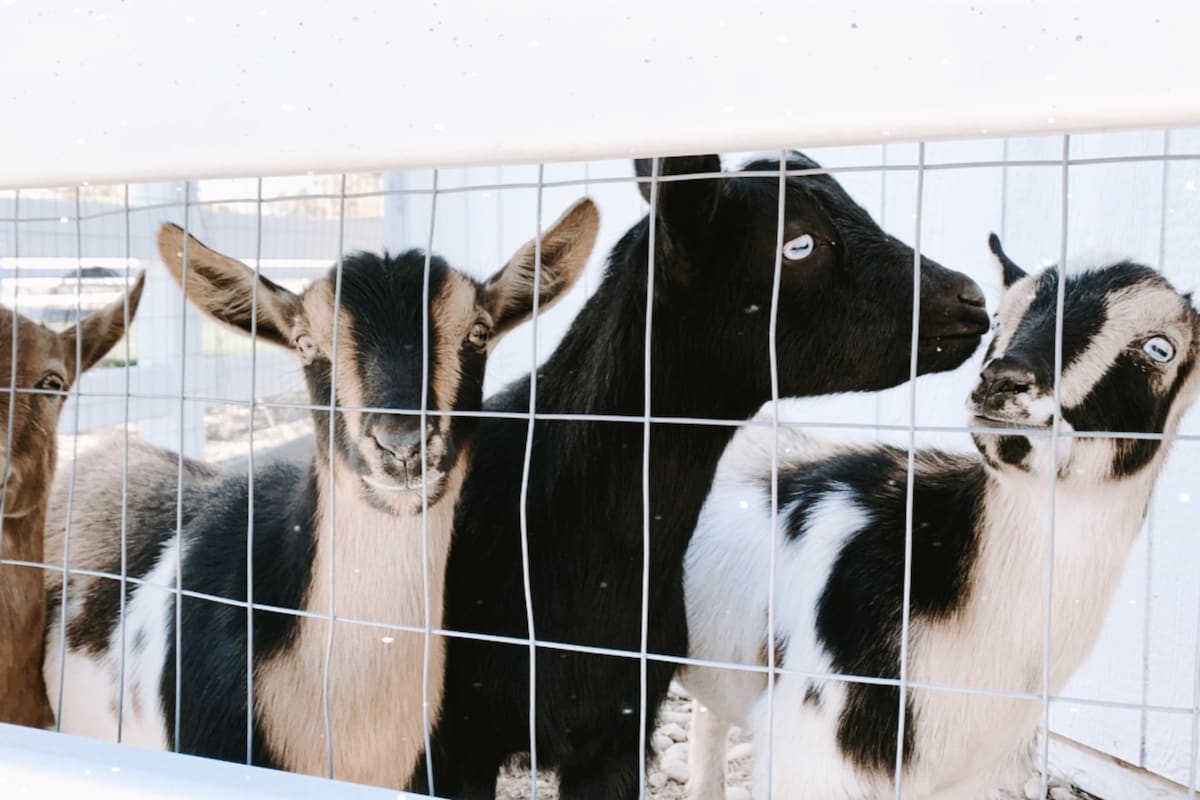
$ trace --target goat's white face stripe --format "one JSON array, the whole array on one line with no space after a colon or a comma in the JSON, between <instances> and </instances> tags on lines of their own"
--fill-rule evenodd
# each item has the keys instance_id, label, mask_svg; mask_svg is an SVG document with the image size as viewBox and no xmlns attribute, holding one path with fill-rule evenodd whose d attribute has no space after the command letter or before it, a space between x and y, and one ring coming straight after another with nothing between
<instances>
[{"instance_id":1,"label":"goat's white face stripe","mask_svg":"<svg viewBox=\"0 0 1200 800\"><path fill-rule=\"evenodd\" d=\"M1067 408L1078 406L1085 400L1120 354L1131 347L1141 347L1138 340L1162 333L1175 345L1176 352L1181 354L1190 348L1192 335L1179 296L1168 288L1140 283L1111 293L1105 299L1107 320L1069 368L1064 371L1060 392L1062 405ZM1163 366L1156 388L1164 390L1173 382L1181 359ZM1164 309L1179 308L1168 329L1163 331Z\"/></svg>"},{"instance_id":2,"label":"goat's white face stripe","mask_svg":"<svg viewBox=\"0 0 1200 800\"><path fill-rule=\"evenodd\" d=\"M996 314L1000 325L993 342L992 351L994 357L999 357L1006 352L1018 330L1019 325L1036 296L1038 276L1033 275L1023 278L1006 291Z\"/></svg>"}]
</instances>

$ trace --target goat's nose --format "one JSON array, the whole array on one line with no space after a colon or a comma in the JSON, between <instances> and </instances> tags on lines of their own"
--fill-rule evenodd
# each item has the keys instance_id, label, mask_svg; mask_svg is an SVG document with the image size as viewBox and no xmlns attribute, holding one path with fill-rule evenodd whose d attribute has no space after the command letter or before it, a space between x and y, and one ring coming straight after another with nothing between
<instances>
[{"instance_id":1,"label":"goat's nose","mask_svg":"<svg viewBox=\"0 0 1200 800\"><path fill-rule=\"evenodd\" d=\"M968 279L962 282L958 289L957 297L964 304L982 309L986 309L986 299L981 289L975 282Z\"/></svg>"},{"instance_id":2,"label":"goat's nose","mask_svg":"<svg viewBox=\"0 0 1200 800\"><path fill-rule=\"evenodd\" d=\"M1002 394L1018 394L1029 390L1036 383L1036 377L1033 371L1027 367L1006 359L995 359L987 365L981 373L978 392L983 395L992 396Z\"/></svg>"},{"instance_id":3,"label":"goat's nose","mask_svg":"<svg viewBox=\"0 0 1200 800\"><path fill-rule=\"evenodd\" d=\"M372 432L372 437L379 448L402 462L412 457L414 453L419 453L420 443L420 427L410 428L400 428L384 425L376 425Z\"/></svg>"}]
</instances>

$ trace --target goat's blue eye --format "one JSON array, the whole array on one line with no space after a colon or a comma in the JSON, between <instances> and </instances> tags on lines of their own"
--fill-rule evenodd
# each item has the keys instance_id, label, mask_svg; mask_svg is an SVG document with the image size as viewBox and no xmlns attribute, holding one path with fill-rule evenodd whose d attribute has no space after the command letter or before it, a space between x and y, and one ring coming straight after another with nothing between
<instances>
[{"instance_id":1,"label":"goat's blue eye","mask_svg":"<svg viewBox=\"0 0 1200 800\"><path fill-rule=\"evenodd\" d=\"M813 237L808 234L803 234L784 243L782 250L783 257L789 260L795 261L802 260L811 255L815 248L815 243Z\"/></svg>"},{"instance_id":2,"label":"goat's blue eye","mask_svg":"<svg viewBox=\"0 0 1200 800\"><path fill-rule=\"evenodd\" d=\"M1174 349L1171 343L1165 337L1153 337L1144 343L1142 349L1152 359L1160 363L1169 361L1174 356Z\"/></svg>"}]
</instances>

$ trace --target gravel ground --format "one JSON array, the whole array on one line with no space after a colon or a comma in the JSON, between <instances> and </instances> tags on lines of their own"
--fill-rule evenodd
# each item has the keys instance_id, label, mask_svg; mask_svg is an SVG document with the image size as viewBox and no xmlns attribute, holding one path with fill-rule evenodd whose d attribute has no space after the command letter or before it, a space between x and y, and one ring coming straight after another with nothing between
<instances>
[{"instance_id":1,"label":"gravel ground","mask_svg":"<svg viewBox=\"0 0 1200 800\"><path fill-rule=\"evenodd\" d=\"M687 760L688 737L691 723L691 700L680 686L672 684L671 691L660 713L658 726L654 738L655 761L647 764L647 797L656 800L686 800ZM751 800L750 786L751 748L749 736L734 728L728 745L727 784L726 800ZM500 800L522 800L531 796L528 769L514 767L506 770L499 781L497 796ZM1101 800L1072 786L1052 782L1046 800ZM553 778L543 775L538 780L538 800L557 800L557 789ZM1032 780L1023 800L1036 799L1037 783Z\"/></svg>"}]
</instances>

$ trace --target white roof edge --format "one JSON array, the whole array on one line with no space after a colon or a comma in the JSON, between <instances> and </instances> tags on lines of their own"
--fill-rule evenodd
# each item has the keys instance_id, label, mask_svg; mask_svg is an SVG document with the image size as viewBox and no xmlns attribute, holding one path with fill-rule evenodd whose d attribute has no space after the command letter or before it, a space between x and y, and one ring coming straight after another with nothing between
<instances>
[{"instance_id":1,"label":"white roof edge","mask_svg":"<svg viewBox=\"0 0 1200 800\"><path fill-rule=\"evenodd\" d=\"M773 2L649 4L610 0L573 4L528 0L492 5L405 1L392 4L214 0L193 6L94 0L90 9L22 0L0 0L0 21L9 80L0 92L0 188L136 181L591 159L653 154L1200 125L1200 51L1191 40L1200 28L1200 3L1143 0L1134 6L1114 0L1041 0Z\"/></svg>"}]
</instances>

